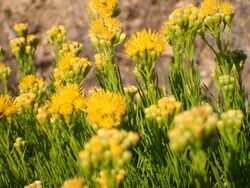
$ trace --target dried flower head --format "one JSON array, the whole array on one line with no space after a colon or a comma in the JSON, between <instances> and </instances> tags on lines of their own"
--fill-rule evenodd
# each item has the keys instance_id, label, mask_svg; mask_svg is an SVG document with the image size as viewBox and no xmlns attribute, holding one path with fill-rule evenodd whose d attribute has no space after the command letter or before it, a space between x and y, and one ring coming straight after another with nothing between
<instances>
[{"instance_id":1,"label":"dried flower head","mask_svg":"<svg viewBox=\"0 0 250 188\"><path fill-rule=\"evenodd\" d=\"M107 91L106 92L102 90L101 91L97 91L93 93L89 96L86 104L87 106L86 113L87 111L87 118L91 125L95 128L106 128L119 127L122 121L124 114L125 116L126 108L125 97L118 94Z\"/></svg>"}]
</instances>

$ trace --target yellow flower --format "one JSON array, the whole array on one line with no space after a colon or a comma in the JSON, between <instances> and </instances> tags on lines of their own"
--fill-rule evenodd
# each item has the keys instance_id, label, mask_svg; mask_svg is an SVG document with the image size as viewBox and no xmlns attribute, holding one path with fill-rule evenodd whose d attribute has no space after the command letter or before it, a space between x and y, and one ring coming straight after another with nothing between
<instances>
[{"instance_id":1,"label":"yellow flower","mask_svg":"<svg viewBox=\"0 0 250 188\"><path fill-rule=\"evenodd\" d=\"M25 46L25 38L23 37L19 37L21 38L16 38L10 41L10 44L12 52L16 57L19 57L23 52L24 54Z\"/></svg>"},{"instance_id":2,"label":"yellow flower","mask_svg":"<svg viewBox=\"0 0 250 188\"><path fill-rule=\"evenodd\" d=\"M92 40L96 38L96 39L100 40L102 39L106 41L110 41L116 37L118 38L121 33L122 29L122 26L120 22L115 19L108 17L107 18L94 20L91 23L90 32L90 36L92 39Z\"/></svg>"},{"instance_id":3,"label":"yellow flower","mask_svg":"<svg viewBox=\"0 0 250 188\"><path fill-rule=\"evenodd\" d=\"M117 8L117 4L116 0L89 0L89 9L94 13L101 16L102 17L111 17L114 13L115 9Z\"/></svg>"},{"instance_id":4,"label":"yellow flower","mask_svg":"<svg viewBox=\"0 0 250 188\"><path fill-rule=\"evenodd\" d=\"M222 13L226 16L232 16L234 13L234 8L232 4L228 1L224 1L226 2L221 2L219 7L221 11L221 13Z\"/></svg>"},{"instance_id":5,"label":"yellow flower","mask_svg":"<svg viewBox=\"0 0 250 188\"><path fill-rule=\"evenodd\" d=\"M1 63L0 64L0 79L5 80L6 78L7 80L10 74L11 70L10 68L5 65L7 64Z\"/></svg>"},{"instance_id":6,"label":"yellow flower","mask_svg":"<svg viewBox=\"0 0 250 188\"><path fill-rule=\"evenodd\" d=\"M34 93L30 92L26 93L24 93L16 97L15 100L18 110L19 111L20 111L27 108L32 107L34 107L34 105L36 101L36 95ZM34 110L36 110L35 108Z\"/></svg>"},{"instance_id":7,"label":"yellow flower","mask_svg":"<svg viewBox=\"0 0 250 188\"><path fill-rule=\"evenodd\" d=\"M44 88L45 84L44 80L35 76L36 75L26 75L20 82L19 86L21 93L26 92L35 92L40 91Z\"/></svg>"},{"instance_id":8,"label":"yellow flower","mask_svg":"<svg viewBox=\"0 0 250 188\"><path fill-rule=\"evenodd\" d=\"M202 12L206 15L204 16L213 16L218 13L219 8L220 4L218 0L204 0L204 1L201 5L200 7Z\"/></svg>"},{"instance_id":9,"label":"yellow flower","mask_svg":"<svg viewBox=\"0 0 250 188\"><path fill-rule=\"evenodd\" d=\"M0 95L0 117L4 117L7 118L8 121L10 121L12 116L17 112L17 107L15 102L12 98L8 96Z\"/></svg>"},{"instance_id":10,"label":"yellow flower","mask_svg":"<svg viewBox=\"0 0 250 188\"><path fill-rule=\"evenodd\" d=\"M60 56L62 56L68 53L70 53L76 56L78 56L82 50L83 46L81 43L74 41L70 41L63 43L62 48L60 52Z\"/></svg>"},{"instance_id":11,"label":"yellow flower","mask_svg":"<svg viewBox=\"0 0 250 188\"><path fill-rule=\"evenodd\" d=\"M19 38L20 37L26 37L28 33L29 28L27 23L18 23L14 24L13 28L17 34Z\"/></svg>"},{"instance_id":12,"label":"yellow flower","mask_svg":"<svg viewBox=\"0 0 250 188\"><path fill-rule=\"evenodd\" d=\"M53 47L55 44L56 43L61 44L65 42L66 36L66 31L64 27L65 26L60 25L58 26L54 26L49 30L47 32L48 37L49 41Z\"/></svg>"},{"instance_id":13,"label":"yellow flower","mask_svg":"<svg viewBox=\"0 0 250 188\"><path fill-rule=\"evenodd\" d=\"M83 111L85 108L85 101L84 96L80 93L82 93L78 85L76 84L69 84L63 87L59 87L54 95L51 96L51 101L49 105L48 110L49 114L56 115L61 115L65 118L70 118L73 112Z\"/></svg>"},{"instance_id":14,"label":"yellow flower","mask_svg":"<svg viewBox=\"0 0 250 188\"><path fill-rule=\"evenodd\" d=\"M67 180L66 180L62 186L61 188L86 188L89 186L85 185L85 181L81 178L72 178Z\"/></svg>"},{"instance_id":15,"label":"yellow flower","mask_svg":"<svg viewBox=\"0 0 250 188\"><path fill-rule=\"evenodd\" d=\"M151 29L147 30L144 29L143 31L135 33L131 37L125 44L125 51L130 57L139 56L142 58L146 57L146 55L149 55L153 52L160 54L165 50L165 45L163 37L159 34L150 30Z\"/></svg>"},{"instance_id":16,"label":"yellow flower","mask_svg":"<svg viewBox=\"0 0 250 188\"><path fill-rule=\"evenodd\" d=\"M162 33L169 44L172 45L173 40L186 40L185 35L186 33L191 32L193 33L190 35L195 35L202 23L204 18L204 14L201 13L198 8L191 4L188 4L188 5L182 8L178 8L173 11L170 15L168 20L164 23L162 29Z\"/></svg>"},{"instance_id":17,"label":"yellow flower","mask_svg":"<svg viewBox=\"0 0 250 188\"><path fill-rule=\"evenodd\" d=\"M50 105L46 104L45 105L39 108L38 107L36 118L39 123L42 124L48 121L49 116L49 112L48 111L49 106Z\"/></svg>"},{"instance_id":18,"label":"yellow flower","mask_svg":"<svg viewBox=\"0 0 250 188\"><path fill-rule=\"evenodd\" d=\"M120 126L123 116L125 115L126 109L125 97L122 96L118 94L112 93L108 91L106 92L102 90L91 94L87 101L87 107L86 111L88 115L87 116L88 121L94 126L97 126L97 128L107 128L116 127Z\"/></svg>"},{"instance_id":19,"label":"yellow flower","mask_svg":"<svg viewBox=\"0 0 250 188\"><path fill-rule=\"evenodd\" d=\"M74 57L76 56L75 55L71 53L66 53L61 59L58 65L59 66L54 69L54 75L56 88L62 84L63 85L67 83L77 83L81 78L84 79L87 74L92 66L92 64L85 58Z\"/></svg>"}]
</instances>

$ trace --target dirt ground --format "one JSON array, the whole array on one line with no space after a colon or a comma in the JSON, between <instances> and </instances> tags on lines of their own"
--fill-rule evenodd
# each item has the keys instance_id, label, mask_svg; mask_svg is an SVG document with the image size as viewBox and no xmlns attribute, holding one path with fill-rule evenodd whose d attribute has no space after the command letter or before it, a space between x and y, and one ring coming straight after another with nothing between
<instances>
[{"instance_id":1,"label":"dirt ground","mask_svg":"<svg viewBox=\"0 0 250 188\"><path fill-rule=\"evenodd\" d=\"M90 42L88 37L89 21L85 8L86 0L0 0L0 45L4 47L8 52L5 60L12 68L12 72L11 85L16 85L18 78L18 72L16 68L16 63L13 57L10 53L9 41L13 36L12 25L17 22L28 22L31 28L31 33L38 35L40 42L36 54L36 65L38 70L38 74L46 78L52 73L52 69L51 65L53 61L53 55L46 36L46 31L55 25L63 24L67 30L67 38L70 40L76 40L84 43L84 49L81 55L93 60L94 47L90 45ZM159 29L168 16L174 8L182 6L187 3L192 3L199 4L199 0L181 0L119 0L119 6L122 11L120 16L120 20L123 24L125 33L129 36L133 32L146 28ZM250 0L232 0L236 10L232 31L231 47L236 48L244 49L250 56L250 39L247 37L250 32ZM209 51L205 48L203 43L198 42L197 46L198 54L197 59L201 68L202 82L209 86L211 85L211 71L214 67L214 60ZM133 65L128 57L124 53L122 46L117 53L117 62L122 73L122 77L126 85L135 83L132 73ZM171 56L171 51L167 49L157 67L160 78L160 83L164 83L164 78L169 66L169 60ZM250 72L249 59L245 66L244 77L245 83L249 83L250 79ZM87 78L86 83L88 87L95 84L93 70ZM246 84L246 88L250 91L250 85Z\"/></svg>"}]
</instances>

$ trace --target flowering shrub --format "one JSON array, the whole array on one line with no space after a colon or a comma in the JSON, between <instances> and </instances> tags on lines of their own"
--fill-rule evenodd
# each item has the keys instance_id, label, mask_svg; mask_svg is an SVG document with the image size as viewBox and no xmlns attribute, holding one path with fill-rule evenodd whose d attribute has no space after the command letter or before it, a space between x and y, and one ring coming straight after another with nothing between
<instances>
[{"instance_id":1,"label":"flowering shrub","mask_svg":"<svg viewBox=\"0 0 250 188\"><path fill-rule=\"evenodd\" d=\"M8 82L11 70L6 64L0 62L0 79L3 85L0 97L0 187L24 187L31 188L54 187L71 188L104 187L112 188L117 187L249 187L250 163L249 139L250 131L250 104L243 87L241 78L244 64L247 57L243 51L238 49L230 49L229 44L232 21L235 11L233 6L229 1L213 0L204 0L199 7L191 4L174 10L163 24L160 31L145 29L129 36L124 45L124 52L133 60L135 67L133 72L138 85L124 87L119 70L114 57L118 46L125 40L126 36L118 19L120 11L116 0L88 0L87 7L90 19L89 37L96 51L94 56L95 74L99 87L90 89L88 93L84 87L85 78L94 64L80 55L84 45L76 41L67 41L66 30L62 25L52 27L46 34L55 54L53 74L48 82L36 75L33 57L38 43L37 37L29 34L29 26L25 23L15 24L13 28L17 37L10 42L12 53L16 58L21 77L18 88L13 92L9 91ZM195 42L198 37L210 48L215 57L216 65L212 75L216 90L212 93L201 86L199 68L197 64ZM168 44L173 50L173 61L164 88L159 87L155 66ZM6 52L0 47L0 59Z\"/></svg>"}]
</instances>

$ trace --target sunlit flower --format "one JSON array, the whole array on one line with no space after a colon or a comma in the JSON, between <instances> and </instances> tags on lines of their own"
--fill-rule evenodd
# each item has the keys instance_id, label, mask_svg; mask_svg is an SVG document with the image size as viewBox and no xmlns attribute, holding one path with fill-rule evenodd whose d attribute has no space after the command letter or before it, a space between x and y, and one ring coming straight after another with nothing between
<instances>
[{"instance_id":1,"label":"sunlit flower","mask_svg":"<svg viewBox=\"0 0 250 188\"><path fill-rule=\"evenodd\" d=\"M155 56L159 56L165 49L165 45L163 37L159 34L150 30L151 29L147 30L144 29L143 31L133 34L130 38L125 44L125 51L130 57L134 59L137 58L145 59L148 57Z\"/></svg>"},{"instance_id":2,"label":"sunlit flower","mask_svg":"<svg viewBox=\"0 0 250 188\"><path fill-rule=\"evenodd\" d=\"M117 7L117 1L115 0L89 0L89 8L93 13L98 15L102 17L111 17L114 13L114 12Z\"/></svg>"},{"instance_id":3,"label":"sunlit flower","mask_svg":"<svg viewBox=\"0 0 250 188\"><path fill-rule=\"evenodd\" d=\"M21 38L16 38L11 40L10 43L11 48L12 52L16 57L20 57L22 53L23 54L25 51L25 38L23 37L19 37Z\"/></svg>"},{"instance_id":4,"label":"sunlit flower","mask_svg":"<svg viewBox=\"0 0 250 188\"><path fill-rule=\"evenodd\" d=\"M61 26L54 26L49 30L47 32L48 38L51 45L54 46L57 44L61 44L65 42L66 36L66 31L64 27L65 26L59 25Z\"/></svg>"},{"instance_id":5,"label":"sunlit flower","mask_svg":"<svg viewBox=\"0 0 250 188\"><path fill-rule=\"evenodd\" d=\"M206 16L213 16L218 13L219 8L220 4L218 0L204 0L200 6L201 10L205 15Z\"/></svg>"},{"instance_id":6,"label":"sunlit flower","mask_svg":"<svg viewBox=\"0 0 250 188\"><path fill-rule=\"evenodd\" d=\"M81 58L77 57L71 53L66 53L61 59L58 65L54 70L54 75L56 88L57 87L61 85L64 85L68 83L76 83L80 80L78 79L84 79L87 74L92 66L92 64L85 58Z\"/></svg>"},{"instance_id":7,"label":"sunlit flower","mask_svg":"<svg viewBox=\"0 0 250 188\"><path fill-rule=\"evenodd\" d=\"M232 16L234 13L234 8L232 4L228 1L224 1L226 2L220 2L220 7L219 7L222 14L224 14L226 16Z\"/></svg>"},{"instance_id":8,"label":"sunlit flower","mask_svg":"<svg viewBox=\"0 0 250 188\"><path fill-rule=\"evenodd\" d=\"M29 29L28 24L26 23L17 23L15 24L14 24L13 28L17 34L19 38L20 37L26 37L28 33Z\"/></svg>"},{"instance_id":9,"label":"sunlit flower","mask_svg":"<svg viewBox=\"0 0 250 188\"><path fill-rule=\"evenodd\" d=\"M10 122L11 121L11 117L17 112L17 107L15 102L14 99L8 96L0 95L0 118L4 117L5 118Z\"/></svg>"},{"instance_id":10,"label":"sunlit flower","mask_svg":"<svg viewBox=\"0 0 250 188\"><path fill-rule=\"evenodd\" d=\"M162 29L162 33L169 44L172 45L176 42L177 43L175 40L186 40L185 36L188 34L195 36L203 21L204 17L204 15L198 8L191 4L188 4L188 5L182 8L178 8L173 11L170 15L168 20L164 23Z\"/></svg>"},{"instance_id":11,"label":"sunlit flower","mask_svg":"<svg viewBox=\"0 0 250 188\"><path fill-rule=\"evenodd\" d=\"M82 93L82 92L77 84L68 84L68 85L61 87L58 88L56 93L51 96L51 101L48 108L48 112L53 115L62 115L64 118L69 119L71 116L73 112L77 112L82 111L85 109L85 99Z\"/></svg>"},{"instance_id":12,"label":"sunlit flower","mask_svg":"<svg viewBox=\"0 0 250 188\"><path fill-rule=\"evenodd\" d=\"M62 48L60 52L60 56L64 56L64 55L69 53L75 55L73 56L78 56L82 50L83 46L81 43L74 41L68 41L64 43L63 42Z\"/></svg>"},{"instance_id":13,"label":"sunlit flower","mask_svg":"<svg viewBox=\"0 0 250 188\"><path fill-rule=\"evenodd\" d=\"M120 22L118 20L111 18L108 17L108 18L93 20L91 23L90 30L89 34L91 38L91 40L95 40L96 39L100 41L100 40L111 41L111 40L116 38L119 39L119 37L122 31L122 26Z\"/></svg>"},{"instance_id":14,"label":"sunlit flower","mask_svg":"<svg viewBox=\"0 0 250 188\"><path fill-rule=\"evenodd\" d=\"M86 103L87 107L86 111L88 115L87 116L88 121L95 127L98 128L107 128L116 127L120 126L121 123L124 115L125 115L126 109L125 97L122 96L118 94L112 93L108 91L106 92L102 90L94 93L90 95Z\"/></svg>"},{"instance_id":15,"label":"sunlit flower","mask_svg":"<svg viewBox=\"0 0 250 188\"><path fill-rule=\"evenodd\" d=\"M21 93L28 92L32 92L37 93L35 92L42 91L44 89L45 83L43 79L36 77L38 76L32 75L28 75L26 76L21 80L19 85L20 91Z\"/></svg>"}]
</instances>

